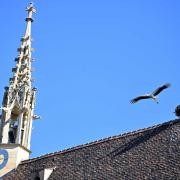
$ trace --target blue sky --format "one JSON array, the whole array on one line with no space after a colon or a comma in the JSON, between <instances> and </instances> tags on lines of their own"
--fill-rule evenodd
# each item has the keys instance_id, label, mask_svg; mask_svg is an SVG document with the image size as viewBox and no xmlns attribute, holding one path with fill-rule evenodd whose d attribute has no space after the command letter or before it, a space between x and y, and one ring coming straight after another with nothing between
<instances>
[{"instance_id":1,"label":"blue sky","mask_svg":"<svg viewBox=\"0 0 180 180\"><path fill-rule=\"evenodd\" d=\"M32 29L33 45L35 49L33 56L36 60L33 66L36 70L33 74L35 81L34 85L38 88L37 100L35 112L43 118L33 123L32 139L31 143L32 157L60 150L99 139L150 126L170 120L175 118L173 112L175 108L180 102L180 73L179 69L180 65L180 56L179 52L180 46L180 2L177 0L153 0L149 1L141 0L115 0L111 1L105 0L93 0L89 1L79 0L46 0L42 1L34 0L37 11ZM23 35L25 30L25 20L26 15L25 8L30 1L20 1L1 1L1 25L0 32L1 46L0 97L2 98L4 91L4 86L8 85L8 79L12 76L11 68L15 66L14 58L18 55L16 50L20 45L20 39ZM150 92L160 85L169 82L173 85L159 96L160 103L158 105L149 100L140 102L133 105L129 103L130 99L139 95Z\"/></svg>"}]
</instances>

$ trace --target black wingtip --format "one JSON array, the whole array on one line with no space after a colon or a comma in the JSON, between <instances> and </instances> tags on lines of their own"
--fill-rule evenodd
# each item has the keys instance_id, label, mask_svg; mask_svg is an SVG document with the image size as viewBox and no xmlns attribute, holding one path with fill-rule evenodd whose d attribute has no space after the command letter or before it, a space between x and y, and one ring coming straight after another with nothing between
<instances>
[{"instance_id":1,"label":"black wingtip","mask_svg":"<svg viewBox=\"0 0 180 180\"><path fill-rule=\"evenodd\" d=\"M130 103L133 104L136 102L133 100L131 100Z\"/></svg>"},{"instance_id":2,"label":"black wingtip","mask_svg":"<svg viewBox=\"0 0 180 180\"><path fill-rule=\"evenodd\" d=\"M164 86L167 88L168 88L172 85L170 83L166 83Z\"/></svg>"}]
</instances>

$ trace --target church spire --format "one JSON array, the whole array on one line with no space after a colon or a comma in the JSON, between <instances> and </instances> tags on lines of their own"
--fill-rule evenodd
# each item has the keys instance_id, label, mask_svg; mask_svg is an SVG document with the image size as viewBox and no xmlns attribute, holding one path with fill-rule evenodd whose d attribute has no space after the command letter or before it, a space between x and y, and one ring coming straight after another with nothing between
<instances>
[{"instance_id":1,"label":"church spire","mask_svg":"<svg viewBox=\"0 0 180 180\"><path fill-rule=\"evenodd\" d=\"M4 157L0 162L0 177L14 168L23 160L28 159L30 154L30 144L32 127L32 123L33 117L36 118L38 117L34 114L35 96L36 92L36 88L32 88L32 70L33 70L31 65L33 60L32 55L33 48L31 46L32 39L31 36L31 27L33 20L33 13L36 11L31 2L26 9L28 15L25 22L27 23L24 36L21 39L21 44L17 51L18 51L18 55L15 59L16 64L14 68L12 68L13 76L9 80L9 86L4 88L5 90L1 109L2 113L0 117L0 157Z\"/></svg>"},{"instance_id":2,"label":"church spire","mask_svg":"<svg viewBox=\"0 0 180 180\"><path fill-rule=\"evenodd\" d=\"M35 8L34 8L32 3L30 3L26 10L28 13L26 20L27 23L25 33L21 41L21 45L18 49L18 55L15 59L17 65L12 69L13 77L9 79L9 87L5 87L5 91L1 109L2 109L1 122L0 140L1 144L16 144L20 145L25 148L30 149L30 144L32 125L33 114L35 101L35 97L36 89L32 87L32 79L31 74L33 69L31 65L33 60L32 55L33 48L31 46L31 40L32 42L31 33L31 25L33 21L33 17L32 16L34 12L36 12Z\"/></svg>"},{"instance_id":3,"label":"church spire","mask_svg":"<svg viewBox=\"0 0 180 180\"><path fill-rule=\"evenodd\" d=\"M26 10L28 12L28 16L26 19L27 24L25 32L24 37L21 38L21 45L17 50L18 52L18 56L19 57L15 58L16 63L16 67L12 69L12 70L14 74L13 78L10 78L10 88L16 88L18 86L22 86L21 84L25 85L23 86L28 85L30 89L31 87L31 74L32 70L31 66L32 58L32 53L33 49L31 46L31 40L32 42L31 33L31 25L33 21L32 15L34 11L35 12L36 12L35 8L34 8L32 3L30 3Z\"/></svg>"}]
</instances>

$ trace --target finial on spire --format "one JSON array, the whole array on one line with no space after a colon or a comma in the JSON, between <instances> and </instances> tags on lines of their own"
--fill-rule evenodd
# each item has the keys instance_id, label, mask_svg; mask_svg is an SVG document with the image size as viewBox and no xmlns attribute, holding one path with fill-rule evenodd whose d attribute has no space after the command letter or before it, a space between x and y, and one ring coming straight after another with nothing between
<instances>
[{"instance_id":1,"label":"finial on spire","mask_svg":"<svg viewBox=\"0 0 180 180\"><path fill-rule=\"evenodd\" d=\"M26 19L27 23L29 21L33 22L32 14L37 12L36 11L36 10L33 6L33 4L32 1L26 9L27 12L28 10L28 17Z\"/></svg>"},{"instance_id":2,"label":"finial on spire","mask_svg":"<svg viewBox=\"0 0 180 180\"><path fill-rule=\"evenodd\" d=\"M34 3L32 2L30 2L28 8L27 6L26 11L30 12L31 11L35 13L36 13L36 9L33 7Z\"/></svg>"}]
</instances>

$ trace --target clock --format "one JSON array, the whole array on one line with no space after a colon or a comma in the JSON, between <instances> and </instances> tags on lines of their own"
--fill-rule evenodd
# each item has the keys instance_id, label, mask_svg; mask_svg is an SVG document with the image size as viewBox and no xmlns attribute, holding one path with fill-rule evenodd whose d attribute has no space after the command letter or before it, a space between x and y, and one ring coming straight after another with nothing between
<instances>
[{"instance_id":1,"label":"clock","mask_svg":"<svg viewBox=\"0 0 180 180\"><path fill-rule=\"evenodd\" d=\"M6 165L8 161L8 155L9 157L8 152L8 151L4 149L0 149L0 170L4 168Z\"/></svg>"}]
</instances>

